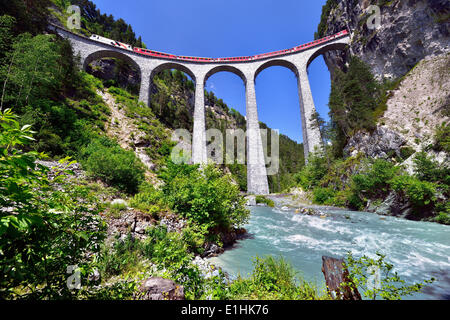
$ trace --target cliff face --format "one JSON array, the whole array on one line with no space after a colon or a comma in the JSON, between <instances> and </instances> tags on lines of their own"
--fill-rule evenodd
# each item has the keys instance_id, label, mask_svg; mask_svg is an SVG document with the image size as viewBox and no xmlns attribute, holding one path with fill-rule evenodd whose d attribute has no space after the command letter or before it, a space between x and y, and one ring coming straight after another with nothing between
<instances>
[{"instance_id":1,"label":"cliff face","mask_svg":"<svg viewBox=\"0 0 450 320\"><path fill-rule=\"evenodd\" d=\"M333 34L343 29L348 29L353 34L349 52L333 52L325 54L325 61L332 74L335 67L344 70L349 57L349 53L357 56L369 65L373 73L378 79L387 78L395 79L404 75L420 61L426 57L435 56L450 51L450 0L400 0L386 1L380 0L376 1L362 0L338 0L333 2L332 8L325 23L325 34ZM371 14L366 13L368 5L377 4L381 10L381 26L377 29L370 30L366 23Z\"/></svg>"}]
</instances>

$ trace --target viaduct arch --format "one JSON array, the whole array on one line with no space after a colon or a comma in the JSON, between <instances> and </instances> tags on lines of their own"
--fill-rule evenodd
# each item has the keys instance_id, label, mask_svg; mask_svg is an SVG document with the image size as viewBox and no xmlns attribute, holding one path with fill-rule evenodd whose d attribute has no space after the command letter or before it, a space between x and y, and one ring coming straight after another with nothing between
<instances>
[{"instance_id":1,"label":"viaduct arch","mask_svg":"<svg viewBox=\"0 0 450 320\"><path fill-rule=\"evenodd\" d=\"M206 80L214 74L223 71L231 72L239 76L245 84L246 100L247 134L247 168L248 194L269 194L266 168L258 117L255 89L255 80L259 73L272 66L283 66L293 71L297 78L299 93L305 160L310 152L322 145L320 131L312 117L316 110L314 104L307 73L308 67L315 58L330 50L345 50L350 40L350 35L346 32L337 38L333 36L304 45L270 54L264 54L251 57L213 59L177 57L150 56L105 44L73 33L55 25L49 28L71 41L75 54L80 55L81 65L85 69L92 61L105 57L113 57L123 59L139 70L141 75L141 83L139 100L150 105L150 86L153 76L164 69L177 69L189 75L195 81L195 96L194 125L192 147L192 163L206 163L207 159L204 90Z\"/></svg>"}]
</instances>

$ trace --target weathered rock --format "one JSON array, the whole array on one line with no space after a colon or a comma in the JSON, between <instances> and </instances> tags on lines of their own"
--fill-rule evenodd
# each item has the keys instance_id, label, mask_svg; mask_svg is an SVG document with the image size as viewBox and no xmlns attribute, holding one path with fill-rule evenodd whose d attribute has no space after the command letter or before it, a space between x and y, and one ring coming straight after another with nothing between
<instances>
[{"instance_id":1,"label":"weathered rock","mask_svg":"<svg viewBox=\"0 0 450 320\"><path fill-rule=\"evenodd\" d=\"M378 126L376 130L371 133L363 132L359 132L349 139L349 141L344 149L344 155L349 156L355 156L360 152L371 158L388 158L396 155L401 158L400 148L405 145L406 141L400 134L383 126Z\"/></svg>"},{"instance_id":2,"label":"weathered rock","mask_svg":"<svg viewBox=\"0 0 450 320\"><path fill-rule=\"evenodd\" d=\"M203 254L201 256L202 258L207 257L213 257L218 255L224 252L224 249L218 246L217 244L213 243L206 243L204 248L205 250Z\"/></svg>"},{"instance_id":3,"label":"weathered rock","mask_svg":"<svg viewBox=\"0 0 450 320\"><path fill-rule=\"evenodd\" d=\"M366 206L365 211L369 212L373 212L380 215L394 216L406 218L411 216L412 211L412 207L410 202L405 198L396 192L392 191L382 202L378 204L369 200Z\"/></svg>"},{"instance_id":4,"label":"weathered rock","mask_svg":"<svg viewBox=\"0 0 450 320\"><path fill-rule=\"evenodd\" d=\"M160 221L160 225L166 226L168 232L178 232L182 230L186 225L187 221L183 219L181 219L175 215L170 215L168 216L164 216Z\"/></svg>"},{"instance_id":5,"label":"weathered rock","mask_svg":"<svg viewBox=\"0 0 450 320\"><path fill-rule=\"evenodd\" d=\"M145 230L153 226L155 221L153 219L150 215L130 209L122 212L119 217L108 217L107 222L108 228L107 230L108 238L113 239L116 237L118 237L123 240L130 234L133 238L144 239L146 238Z\"/></svg>"},{"instance_id":6,"label":"weathered rock","mask_svg":"<svg viewBox=\"0 0 450 320\"><path fill-rule=\"evenodd\" d=\"M369 5L374 4L373 1L363 0L344 0L338 2L335 8L331 11L326 24L327 36L348 28L353 35L349 51L367 63L377 78L397 78L404 75L421 60L426 57L438 55L449 51L450 21L448 17L450 6L448 0L396 0L387 2L381 6L381 23L378 29L369 29L366 22L369 17L365 12ZM345 69L350 57L349 52L330 51L324 55L325 62L332 73L336 68Z\"/></svg>"},{"instance_id":7,"label":"weathered rock","mask_svg":"<svg viewBox=\"0 0 450 320\"><path fill-rule=\"evenodd\" d=\"M246 232L247 232L246 229L242 228L237 228L239 229L234 229L231 231L225 232L221 232L219 235L224 248L225 247L232 246L237 240L245 236Z\"/></svg>"},{"instance_id":8,"label":"weathered rock","mask_svg":"<svg viewBox=\"0 0 450 320\"><path fill-rule=\"evenodd\" d=\"M134 298L141 300L185 300L184 291L184 287L175 283L171 280L159 277L153 277L144 281L138 289L138 293Z\"/></svg>"}]
</instances>

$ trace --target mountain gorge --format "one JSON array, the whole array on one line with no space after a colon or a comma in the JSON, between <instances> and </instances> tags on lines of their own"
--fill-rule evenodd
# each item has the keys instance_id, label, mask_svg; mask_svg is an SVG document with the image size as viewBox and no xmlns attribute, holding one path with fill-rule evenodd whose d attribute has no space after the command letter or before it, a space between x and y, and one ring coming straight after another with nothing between
<instances>
[{"instance_id":1,"label":"mountain gorge","mask_svg":"<svg viewBox=\"0 0 450 320\"><path fill-rule=\"evenodd\" d=\"M100 12L91 0L0 0L0 299L335 299L326 290L322 292L314 284L296 278L294 270L284 259L256 258L250 277L233 279L204 259L220 254L239 239L254 236L245 232L251 216L249 205L275 206L274 199L298 198L300 205L290 212L284 207L260 208L276 220L280 213L289 218L287 228L295 229L298 221L308 233L307 219L324 232L331 232L326 225L332 218L339 228L346 223L354 229L354 218L340 213L337 217L304 207L302 202L450 225L450 77L449 2L444 0L375 1L381 10L381 25L376 29L367 28L370 14L364 12L370 3L366 0L327 0L316 37L329 35L347 28L353 36L347 51L333 51L323 55L333 81L329 98L330 122L316 115L323 139L323 147L304 159L303 145L280 133L280 169L277 174L268 177L271 195L245 199L247 168L242 164L205 165L175 164L170 158L175 142L171 140L174 130L181 127L192 133L195 84L183 71L165 70L152 77L150 106L139 101L140 72L116 57L91 62L86 71L79 69L79 59L70 42L47 29L47 22L66 26L71 3L81 7L81 29L75 31L87 37L94 33L145 48L142 38L135 34L131 24ZM210 91L205 91L206 127L219 129L224 134L226 129L247 129L246 117ZM289 250L314 239L296 234L289 238ZM77 270L80 280L69 285L68 270ZM341 237L340 230L332 235L351 247L357 241ZM270 225L284 236L284 226ZM405 290L418 291L417 285ZM169 292L152 290L169 288Z\"/></svg>"}]
</instances>

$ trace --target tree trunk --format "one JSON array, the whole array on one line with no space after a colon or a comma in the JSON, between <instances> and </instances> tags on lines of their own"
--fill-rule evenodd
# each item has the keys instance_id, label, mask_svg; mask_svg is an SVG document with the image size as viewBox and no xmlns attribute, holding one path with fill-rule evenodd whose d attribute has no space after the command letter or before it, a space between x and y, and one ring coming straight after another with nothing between
<instances>
[{"instance_id":1,"label":"tree trunk","mask_svg":"<svg viewBox=\"0 0 450 320\"><path fill-rule=\"evenodd\" d=\"M334 299L347 300L361 300L361 297L356 287L352 287L347 284L342 283L349 283L348 272L343 266L344 260L330 257L322 256L323 265L322 266L322 271L324 275L326 283L327 288L329 293Z\"/></svg>"}]
</instances>

